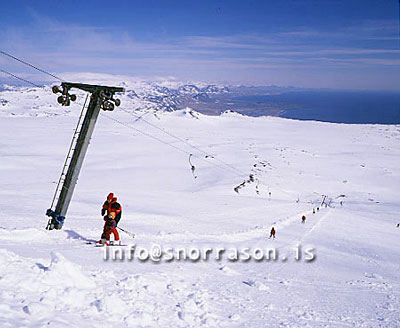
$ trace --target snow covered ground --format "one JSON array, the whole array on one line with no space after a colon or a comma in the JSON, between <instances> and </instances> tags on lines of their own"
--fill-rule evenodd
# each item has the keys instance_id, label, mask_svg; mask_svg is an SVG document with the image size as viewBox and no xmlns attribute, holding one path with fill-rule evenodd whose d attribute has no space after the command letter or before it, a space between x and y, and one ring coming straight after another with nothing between
<instances>
[{"instance_id":1,"label":"snow covered ground","mask_svg":"<svg viewBox=\"0 0 400 328\"><path fill-rule=\"evenodd\" d=\"M100 115L63 229L59 231L45 231L47 220L44 214L50 203L80 110L78 104L66 109L58 106L54 95L29 89L0 92L0 204L2 211L0 222L0 327L290 327L400 327L400 228L395 227L400 221L399 185L400 126L351 125L298 121L269 117L249 118L231 112L213 117L186 110L168 113L141 112L146 121L137 119L129 113L133 105L123 101L120 110ZM122 242L150 249L153 244L175 248L210 247L264 249L275 247L280 254L277 261L229 261L227 257L205 261L104 261L104 249L86 243L100 237L103 222L99 212L108 192L114 192L123 206L123 218L119 226L138 235L134 241L121 232ZM316 256L315 261L294 260L297 244L303 249L313 246ZM249 177L252 173L256 179L235 193L233 189ZM321 201L325 194L332 205L312 213ZM197 178L193 178L188 160L192 152ZM267 238L273 225L277 232L275 240ZM148 137L135 129L161 139L164 143ZM301 224L301 215L306 215L307 223ZM147 122L164 129L168 135ZM172 133L187 142L173 138Z\"/></svg>"}]
</instances>

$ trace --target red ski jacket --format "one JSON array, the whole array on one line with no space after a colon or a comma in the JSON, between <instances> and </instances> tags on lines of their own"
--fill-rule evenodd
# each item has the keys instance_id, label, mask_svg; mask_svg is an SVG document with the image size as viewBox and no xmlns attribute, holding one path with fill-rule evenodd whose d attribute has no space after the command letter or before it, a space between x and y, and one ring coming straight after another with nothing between
<instances>
[{"instance_id":1,"label":"red ski jacket","mask_svg":"<svg viewBox=\"0 0 400 328\"><path fill-rule=\"evenodd\" d=\"M122 210L122 209L121 205L117 202L117 198L115 197L113 197L111 201L106 200L103 205L102 210L102 215L104 215L107 211L107 214L114 213L115 213L115 220L117 225L121 218Z\"/></svg>"}]
</instances>

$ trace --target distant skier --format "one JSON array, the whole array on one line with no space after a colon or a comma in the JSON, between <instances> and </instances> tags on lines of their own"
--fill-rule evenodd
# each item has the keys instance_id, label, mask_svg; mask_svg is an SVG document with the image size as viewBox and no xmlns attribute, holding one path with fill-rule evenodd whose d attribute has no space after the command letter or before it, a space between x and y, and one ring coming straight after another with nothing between
<instances>
[{"instance_id":1,"label":"distant skier","mask_svg":"<svg viewBox=\"0 0 400 328\"><path fill-rule=\"evenodd\" d=\"M275 234L276 232L273 226L272 229L271 229L269 238L269 240L272 236L274 240L275 238Z\"/></svg>"},{"instance_id":2,"label":"distant skier","mask_svg":"<svg viewBox=\"0 0 400 328\"><path fill-rule=\"evenodd\" d=\"M315 209L313 207L313 214L315 214Z\"/></svg>"},{"instance_id":3,"label":"distant skier","mask_svg":"<svg viewBox=\"0 0 400 328\"><path fill-rule=\"evenodd\" d=\"M252 174L249 175L249 179L248 183L256 181L254 179L254 175Z\"/></svg>"},{"instance_id":4,"label":"distant skier","mask_svg":"<svg viewBox=\"0 0 400 328\"><path fill-rule=\"evenodd\" d=\"M189 157L189 163L191 167L191 171L194 178L196 179L197 177L195 173L196 168L195 167L192 163L191 160L191 156L192 158L193 154L190 154Z\"/></svg>"},{"instance_id":5,"label":"distant skier","mask_svg":"<svg viewBox=\"0 0 400 328\"><path fill-rule=\"evenodd\" d=\"M398 229L400 227L400 223L398 223L397 226Z\"/></svg>"},{"instance_id":6,"label":"distant skier","mask_svg":"<svg viewBox=\"0 0 400 328\"><path fill-rule=\"evenodd\" d=\"M303 214L302 219L302 224L305 224L306 220L306 218Z\"/></svg>"},{"instance_id":7,"label":"distant skier","mask_svg":"<svg viewBox=\"0 0 400 328\"><path fill-rule=\"evenodd\" d=\"M122 210L121 205L117 201L117 199L112 192L107 196L107 200L104 203L102 208L101 213L104 217L105 225L104 223L103 232L101 236L101 240L99 240L98 244L109 245L110 243L110 239L112 233L114 236L114 244L120 244L120 240L118 230L116 229L121 217Z\"/></svg>"}]
</instances>

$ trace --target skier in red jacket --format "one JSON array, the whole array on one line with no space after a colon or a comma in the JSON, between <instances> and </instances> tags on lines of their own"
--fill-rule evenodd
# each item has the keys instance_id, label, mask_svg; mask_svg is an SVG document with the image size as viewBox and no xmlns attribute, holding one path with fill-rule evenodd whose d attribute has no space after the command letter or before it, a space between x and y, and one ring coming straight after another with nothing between
<instances>
[{"instance_id":1,"label":"skier in red jacket","mask_svg":"<svg viewBox=\"0 0 400 328\"><path fill-rule=\"evenodd\" d=\"M115 198L113 193L109 193L106 200L103 205L101 213L104 217L105 213L110 214L111 212L115 212L116 214L115 220L118 226L118 224L121 218L122 213L122 209L121 205L117 202L117 198L116 197Z\"/></svg>"},{"instance_id":2,"label":"skier in red jacket","mask_svg":"<svg viewBox=\"0 0 400 328\"><path fill-rule=\"evenodd\" d=\"M273 237L274 240L275 238L275 234L276 232L273 226L270 232L270 237L269 238Z\"/></svg>"},{"instance_id":3,"label":"skier in red jacket","mask_svg":"<svg viewBox=\"0 0 400 328\"><path fill-rule=\"evenodd\" d=\"M306 221L306 218L303 214L302 219L302 220L303 225Z\"/></svg>"},{"instance_id":4,"label":"skier in red jacket","mask_svg":"<svg viewBox=\"0 0 400 328\"><path fill-rule=\"evenodd\" d=\"M107 196L107 200L104 203L102 208L101 213L104 217L105 222L101 239L98 243L108 245L110 244L110 237L112 233L114 236L114 244L120 244L120 240L118 230L116 229L120 219L121 219L122 208L120 204L118 203L116 198L112 192Z\"/></svg>"}]
</instances>

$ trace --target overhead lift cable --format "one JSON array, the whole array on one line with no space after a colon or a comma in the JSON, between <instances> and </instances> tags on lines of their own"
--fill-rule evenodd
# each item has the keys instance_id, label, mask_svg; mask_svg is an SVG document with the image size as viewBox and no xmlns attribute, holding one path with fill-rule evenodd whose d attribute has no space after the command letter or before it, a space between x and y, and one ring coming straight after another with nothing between
<instances>
[{"instance_id":1,"label":"overhead lift cable","mask_svg":"<svg viewBox=\"0 0 400 328\"><path fill-rule=\"evenodd\" d=\"M2 69L0 69L0 71L19 80L32 85L39 88L42 88L42 86L40 86L34 83L22 78L15 75L9 72Z\"/></svg>"},{"instance_id":2,"label":"overhead lift cable","mask_svg":"<svg viewBox=\"0 0 400 328\"><path fill-rule=\"evenodd\" d=\"M189 159L192 156L205 162L221 169L225 171L224 167L215 163L211 161L207 161L203 156L198 156L183 149L154 136L146 132L144 132L132 126L132 124L126 123L109 116L103 113L99 113L103 116L113 121L126 127L142 134L148 137L158 141L166 145L174 148L179 151L189 155ZM230 165L228 166L235 169L235 175L238 177L243 178L243 176L247 176L248 174L242 172L234 167ZM292 196L294 192L289 192L280 188L274 187L274 189L278 190L288 195ZM258 178L258 185L263 185L269 189L270 187L269 185L262 183ZM189 146L193 146L191 144L186 142ZM160 129L163 131L164 130L159 127L156 128Z\"/></svg>"},{"instance_id":3,"label":"overhead lift cable","mask_svg":"<svg viewBox=\"0 0 400 328\"><path fill-rule=\"evenodd\" d=\"M19 62L31 67L43 73L53 77L54 78L60 81L64 82L64 80L50 73L35 66L29 63L14 56L1 50L0 49L0 53ZM29 82L30 83L32 84L33 83Z\"/></svg>"},{"instance_id":4,"label":"overhead lift cable","mask_svg":"<svg viewBox=\"0 0 400 328\"><path fill-rule=\"evenodd\" d=\"M126 123L114 118L107 115L108 114L101 113L99 114L106 118L113 121L126 127L142 134L146 136L164 144L173 148L190 156L190 155L204 161L209 164L211 164L202 157L194 155L191 153L182 148L178 147L173 144L166 142L165 141L146 132L141 131L141 130L134 127L130 124ZM211 163L213 165L222 169L224 168L214 163Z\"/></svg>"},{"instance_id":5,"label":"overhead lift cable","mask_svg":"<svg viewBox=\"0 0 400 328\"><path fill-rule=\"evenodd\" d=\"M246 176L247 174L228 163L216 157L212 156L211 155L200 148L194 145L193 145L186 140L169 132L162 128L146 120L140 116L133 113L124 109L121 109L125 112L137 118L141 118L142 121L151 126L174 138L182 142L205 155L206 158L212 158L224 165L232 169L238 173L242 176L242 175Z\"/></svg>"},{"instance_id":6,"label":"overhead lift cable","mask_svg":"<svg viewBox=\"0 0 400 328\"><path fill-rule=\"evenodd\" d=\"M235 175L241 178L248 175L248 174L240 170L234 166L216 157L210 155L200 148L191 144L186 140L169 132L153 123L150 122L144 119L142 115L140 116L132 112L125 109L121 110L137 118L133 123L136 123L140 118L144 122L153 127L183 143L200 152L205 155L205 159L211 158L228 168L235 172ZM258 195L259 193L258 185L263 185L269 188L270 186L261 182L258 178L257 192ZM288 195L292 195L292 193L279 188L274 188ZM221 166L217 165L212 161L206 161L206 162L221 168ZM192 154L194 157L199 158L205 161L204 157L195 156Z\"/></svg>"}]
</instances>

